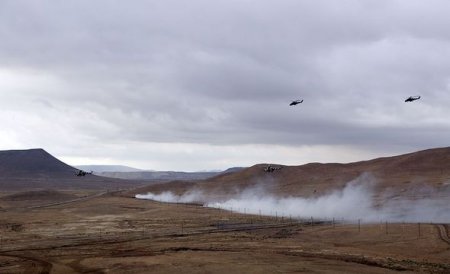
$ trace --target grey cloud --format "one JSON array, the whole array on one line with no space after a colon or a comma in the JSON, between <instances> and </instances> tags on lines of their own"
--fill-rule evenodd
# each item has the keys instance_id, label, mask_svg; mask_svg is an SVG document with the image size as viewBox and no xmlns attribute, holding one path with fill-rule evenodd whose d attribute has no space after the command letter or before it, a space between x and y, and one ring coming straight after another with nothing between
<instances>
[{"instance_id":1,"label":"grey cloud","mask_svg":"<svg viewBox=\"0 0 450 274\"><path fill-rule=\"evenodd\" d=\"M36 86L20 88L21 95L11 95L12 90L1 89L0 96L9 110L19 112L23 120L37 113L48 118L35 127L57 128L99 145L104 139L113 142L165 142L225 145L232 144L319 145L352 145L370 149L388 147L413 149L447 144L446 137L450 128L444 117L448 117L450 58L448 25L450 4L445 1L327 1L213 1L169 1L63 1L1 1L0 9L0 69L19 74L44 74L47 82L28 77ZM424 96L419 103L403 104L404 97L417 94ZM298 107L288 107L289 101L302 98L306 101ZM18 131L17 126L10 124L10 131ZM23 108L24 101L35 101Z\"/></svg>"}]
</instances>

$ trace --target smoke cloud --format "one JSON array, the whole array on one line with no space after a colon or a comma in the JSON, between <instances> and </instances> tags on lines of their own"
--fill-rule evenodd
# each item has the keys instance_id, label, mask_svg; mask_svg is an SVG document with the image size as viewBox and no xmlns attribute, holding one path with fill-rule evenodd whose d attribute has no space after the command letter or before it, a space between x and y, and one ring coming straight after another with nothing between
<instances>
[{"instance_id":1,"label":"smoke cloud","mask_svg":"<svg viewBox=\"0 0 450 274\"><path fill-rule=\"evenodd\" d=\"M204 203L205 199L205 197L202 192L196 191L191 191L184 194L180 196L181 195L176 195L169 191L166 191L159 194L148 193L146 194L139 194L135 195L135 198L140 199L154 200L155 201L173 203Z\"/></svg>"},{"instance_id":2,"label":"smoke cloud","mask_svg":"<svg viewBox=\"0 0 450 274\"><path fill-rule=\"evenodd\" d=\"M359 219L365 222L391 221L396 222L429 222L450 223L450 204L448 200L450 192L448 187L444 192L428 188L422 189L415 189L414 193L393 197L388 193L392 190L387 190L377 202L375 189L376 181L372 176L366 174L346 184L344 188L321 196L305 198L301 197L279 197L267 192L265 187L259 186L248 188L231 198L221 201L214 201L200 191L191 191L181 195L175 195L171 192L139 194L135 197L139 199L147 199L165 202L201 202L204 206L251 214L260 214L268 216L283 216L297 218L334 219L353 222ZM425 194L426 199L416 194Z\"/></svg>"}]
</instances>

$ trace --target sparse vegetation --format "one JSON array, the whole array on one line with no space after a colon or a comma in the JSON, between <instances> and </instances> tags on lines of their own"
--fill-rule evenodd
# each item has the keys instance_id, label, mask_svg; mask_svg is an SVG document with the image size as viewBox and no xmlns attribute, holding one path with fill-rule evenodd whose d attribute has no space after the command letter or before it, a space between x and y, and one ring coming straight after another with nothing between
<instances>
[{"instance_id":1,"label":"sparse vegetation","mask_svg":"<svg viewBox=\"0 0 450 274\"><path fill-rule=\"evenodd\" d=\"M301 222L278 218L240 214L188 204L168 204L136 199L115 193L107 193L84 200L26 210L12 208L1 213L0 273L39 273L45 270L51 273L101 272L106 271L117 273L172 273L181 268L186 272L294 272L300 269L307 272L335 273L340 271L347 273L388 273L402 270L435 273L444 273L449 270L449 244L440 238L438 229L432 224L423 224L421 237L417 237L417 224L390 224L390 233L386 234L382 225L363 225L359 233L357 225L318 223L313 226L307 221ZM8 201L2 201L1 205L7 207Z\"/></svg>"}]
</instances>

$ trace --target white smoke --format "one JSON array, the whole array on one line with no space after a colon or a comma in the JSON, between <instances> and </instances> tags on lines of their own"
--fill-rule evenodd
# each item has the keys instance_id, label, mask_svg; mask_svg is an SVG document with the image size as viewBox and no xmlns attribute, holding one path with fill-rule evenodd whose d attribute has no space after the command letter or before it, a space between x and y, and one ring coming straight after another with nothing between
<instances>
[{"instance_id":1,"label":"white smoke","mask_svg":"<svg viewBox=\"0 0 450 274\"><path fill-rule=\"evenodd\" d=\"M381 204L376 205L374 201L374 188L376 184L375 180L372 176L365 174L350 182L343 188L322 196L308 198L298 197L277 197L267 192L264 187L254 187L246 189L232 198L221 201L213 201L201 192L197 191L192 191L180 196L174 194L170 192L165 192L158 194L149 193L144 195L135 195L140 199L148 199L166 202L202 202L205 206L251 214L258 214L272 216L282 216L296 218L334 219L338 220L355 221L359 219L365 222L392 221L419 222L431 222L450 223L450 190L433 198L410 199L397 197L393 198L384 197Z\"/></svg>"},{"instance_id":2,"label":"white smoke","mask_svg":"<svg viewBox=\"0 0 450 274\"><path fill-rule=\"evenodd\" d=\"M148 193L146 194L139 194L135 195L135 198L140 199L145 199L157 201L161 202L174 203L203 203L205 200L204 196L202 192L193 191L189 191L182 195L176 195L169 191L166 191L159 194Z\"/></svg>"}]
</instances>

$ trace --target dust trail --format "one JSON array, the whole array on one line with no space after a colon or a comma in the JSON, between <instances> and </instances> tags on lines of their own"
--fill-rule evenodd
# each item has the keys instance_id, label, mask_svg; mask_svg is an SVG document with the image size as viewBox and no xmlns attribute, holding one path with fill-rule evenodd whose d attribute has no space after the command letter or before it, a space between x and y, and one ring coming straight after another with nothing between
<instances>
[{"instance_id":1,"label":"dust trail","mask_svg":"<svg viewBox=\"0 0 450 274\"><path fill-rule=\"evenodd\" d=\"M145 199L157 201L161 202L176 203L204 203L205 199L205 195L203 195L203 193L199 191L189 191L184 194L180 196L172 193L171 191L166 191L159 194L148 193L146 194L139 194L135 195L135 198L140 199Z\"/></svg>"},{"instance_id":2,"label":"dust trail","mask_svg":"<svg viewBox=\"0 0 450 274\"><path fill-rule=\"evenodd\" d=\"M307 218L312 217L322 219L342 219L353 221L360 219L366 222L377 222L381 220L391 221L420 222L431 222L450 223L450 190L433 198L424 198L417 200L410 200L406 198L386 198L382 205L375 206L373 197L375 193L374 188L377 182L373 176L365 174L346 184L344 188L322 196L309 198L297 197L277 197L267 192L264 187L258 186L246 189L229 199L222 201L209 200L201 191L191 191L179 196L169 192L158 194L149 193L142 195L136 195L136 198L156 200L166 202L202 202L204 206L236 211L243 213L258 214L274 216L291 216L295 218ZM427 197L434 197L429 192Z\"/></svg>"}]
</instances>

